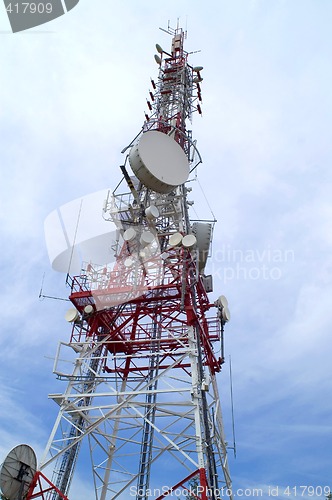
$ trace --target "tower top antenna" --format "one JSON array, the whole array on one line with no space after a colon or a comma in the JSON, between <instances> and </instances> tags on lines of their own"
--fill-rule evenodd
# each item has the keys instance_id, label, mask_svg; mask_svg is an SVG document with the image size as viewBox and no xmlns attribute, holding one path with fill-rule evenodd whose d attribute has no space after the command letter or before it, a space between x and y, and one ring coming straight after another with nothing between
<instances>
[{"instance_id":1,"label":"tower top antenna","mask_svg":"<svg viewBox=\"0 0 332 500\"><path fill-rule=\"evenodd\" d=\"M177 26L176 28L172 28L170 25L170 21L168 21L168 25L167 29L162 28L160 27L159 29L172 36L178 35L179 34L183 34L184 39L188 38L187 37L187 30L183 30L179 25L179 18L177 18Z\"/></svg>"}]
</instances>

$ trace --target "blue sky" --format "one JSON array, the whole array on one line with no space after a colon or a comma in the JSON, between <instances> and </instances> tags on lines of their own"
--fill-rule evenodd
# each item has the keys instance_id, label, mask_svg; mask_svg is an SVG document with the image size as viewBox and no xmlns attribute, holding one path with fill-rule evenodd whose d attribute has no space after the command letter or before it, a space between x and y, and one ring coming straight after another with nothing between
<instances>
[{"instance_id":1,"label":"blue sky","mask_svg":"<svg viewBox=\"0 0 332 500\"><path fill-rule=\"evenodd\" d=\"M155 42L167 48L170 38L158 28L167 28L168 20L188 28L187 51L202 51L191 56L191 64L204 66L202 87L203 117L194 116L192 129L204 162L199 169L199 181L218 221L214 233L214 251L208 267L214 275L214 296L226 294L233 318L226 328L226 354L232 357L237 450L236 461L230 452L230 466L234 488L263 488L267 499L268 486L279 486L281 491L288 486L332 486L331 457L332 434L331 365L332 279L331 126L332 40L330 24L332 5L328 0L267 0L169 1L161 5L145 0L82 0L71 12L40 28L12 35L4 9L0 9L1 104L0 109L1 172L0 197L1 278L1 364L0 455L4 457L12 446L26 441L41 455L58 410L46 394L59 391L58 383L52 375L52 361L58 341L69 339L70 330L63 318L67 303L48 299L40 301L38 297L44 272L44 294L66 298L65 277L51 270L45 245L43 223L48 214L60 205L98 190L115 187L120 177L121 150L134 138L143 123L150 78L158 74L154 60ZM231 443L228 362L219 380L226 431ZM193 193L197 215L210 218L209 208L198 186ZM71 500L86 498L90 487L77 474Z\"/></svg>"}]
</instances>

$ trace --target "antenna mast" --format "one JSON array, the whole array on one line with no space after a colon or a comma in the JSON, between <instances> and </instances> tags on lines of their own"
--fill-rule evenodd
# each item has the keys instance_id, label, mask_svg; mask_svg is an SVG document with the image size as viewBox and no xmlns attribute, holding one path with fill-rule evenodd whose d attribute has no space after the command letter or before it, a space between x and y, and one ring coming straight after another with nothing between
<instances>
[{"instance_id":1,"label":"antenna mast","mask_svg":"<svg viewBox=\"0 0 332 500\"><path fill-rule=\"evenodd\" d=\"M92 467L93 482L96 500L126 499L130 496L136 500L163 499L175 492L195 488L193 493L198 500L219 500L223 488L227 488L227 495L232 499L230 478L217 380L223 361L223 330L229 316L227 301L223 296L211 303L208 295L212 290L212 277L204 274L212 236L212 223L191 221L189 209L192 202L188 200L190 174L202 160L187 126L194 112L201 114L201 67L192 67L188 62L188 54L184 49L185 32L181 28L171 29L164 30L172 36L170 52L166 52L157 43L155 59L159 67L158 80L151 80L152 87L147 104L149 110L141 131L123 152L129 151L121 168L124 180L108 198L104 208L104 219L115 222L121 235L121 244L114 266L87 264L81 274L70 278L72 309L66 314L72 328L69 343L60 342L53 370L58 379L67 383L64 392L49 395L59 406L59 413L47 444L43 459L29 490L27 500L40 497L52 500L66 499L83 441L87 441ZM44 471L55 463L53 480L42 487ZM73 371L63 368L62 359L67 356L73 363ZM221 357L217 357L213 345L221 349Z\"/></svg>"}]
</instances>

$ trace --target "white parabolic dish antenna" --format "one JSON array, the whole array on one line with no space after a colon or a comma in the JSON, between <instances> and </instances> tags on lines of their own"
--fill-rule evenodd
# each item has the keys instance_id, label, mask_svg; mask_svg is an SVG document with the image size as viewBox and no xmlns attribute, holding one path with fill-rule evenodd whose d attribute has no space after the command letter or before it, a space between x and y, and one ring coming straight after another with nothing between
<instances>
[{"instance_id":1,"label":"white parabolic dish antenna","mask_svg":"<svg viewBox=\"0 0 332 500\"><path fill-rule=\"evenodd\" d=\"M29 445L21 444L12 449L2 465L0 473L0 486L2 494L9 500L24 499L28 492L29 487L36 472L37 468L37 462L35 452Z\"/></svg>"},{"instance_id":2,"label":"white parabolic dish antenna","mask_svg":"<svg viewBox=\"0 0 332 500\"><path fill-rule=\"evenodd\" d=\"M149 131L142 134L131 149L129 156L130 165L134 173L145 186L159 193L167 193L171 191L176 187L186 182L189 176L189 164L187 156L179 144L171 137L159 131Z\"/></svg>"}]
</instances>

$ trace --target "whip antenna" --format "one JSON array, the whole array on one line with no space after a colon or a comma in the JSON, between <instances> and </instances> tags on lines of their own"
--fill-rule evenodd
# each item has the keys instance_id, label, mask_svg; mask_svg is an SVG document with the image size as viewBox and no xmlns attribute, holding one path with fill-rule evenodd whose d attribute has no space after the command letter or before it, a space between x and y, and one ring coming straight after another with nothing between
<instances>
[{"instance_id":1,"label":"whip antenna","mask_svg":"<svg viewBox=\"0 0 332 500\"><path fill-rule=\"evenodd\" d=\"M231 356L229 356L229 363L230 383L230 392L231 406L232 424L233 444L234 457L236 458L236 447L235 428L234 411L233 392L232 372L231 360Z\"/></svg>"}]
</instances>

